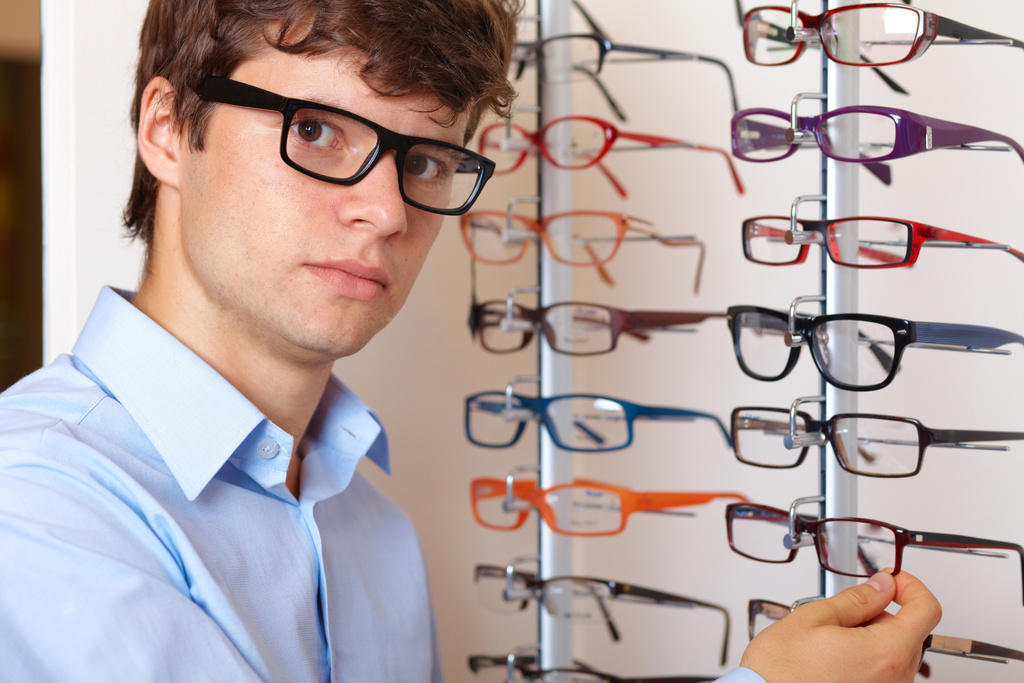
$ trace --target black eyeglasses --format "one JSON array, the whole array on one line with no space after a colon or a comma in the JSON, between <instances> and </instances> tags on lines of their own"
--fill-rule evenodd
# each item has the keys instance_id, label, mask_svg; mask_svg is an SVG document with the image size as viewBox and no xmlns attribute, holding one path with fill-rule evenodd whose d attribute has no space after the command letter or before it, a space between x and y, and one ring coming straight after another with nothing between
<instances>
[{"instance_id":1,"label":"black eyeglasses","mask_svg":"<svg viewBox=\"0 0 1024 683\"><path fill-rule=\"evenodd\" d=\"M855 313L813 316L792 315L776 310L751 306L732 306L728 310L735 354L742 370L751 377L764 381L776 381L788 375L796 365L802 344L806 341L817 369L828 383L848 391L866 391L880 389L890 384L896 374L904 351L909 346L1005 355L1010 352L999 348L1012 343L1024 344L1024 336L1001 329L983 326L930 322L917 322L889 317ZM844 357L839 348L854 341L858 350L869 356L863 361Z\"/></svg>"},{"instance_id":2,"label":"black eyeglasses","mask_svg":"<svg viewBox=\"0 0 1024 683\"><path fill-rule=\"evenodd\" d=\"M481 589L481 598L484 604L498 611L509 612L525 609L531 599L537 599L551 616L580 623L604 623L614 641L620 640L619 631L612 617L612 601L618 601L677 607L710 609L721 613L724 619L724 630L720 662L724 666L728 656L728 641L730 622L728 610L718 604L625 583L592 577L565 576L540 579L533 573L514 569L510 566L477 565L474 572L474 580Z\"/></svg>"},{"instance_id":3,"label":"black eyeglasses","mask_svg":"<svg viewBox=\"0 0 1024 683\"><path fill-rule=\"evenodd\" d=\"M756 407L739 407L733 410L731 417L731 433L735 454L740 461L755 466L770 468L790 468L799 466L804 460L810 447L830 443L841 467L850 472L864 476L892 478L913 476L920 472L925 452L930 446L972 450L1007 450L1002 446L991 446L972 443L1024 439L1024 432L987 431L950 429L932 429L911 418L861 413L838 413L826 421L815 420L795 406L791 409Z\"/></svg>"},{"instance_id":4,"label":"black eyeglasses","mask_svg":"<svg viewBox=\"0 0 1024 683\"><path fill-rule=\"evenodd\" d=\"M904 550L907 546L1007 559L1008 551L1019 555L1024 583L1024 548L1018 544L969 536L908 530L885 522L863 518L828 518L818 519L768 506L746 503L734 503L727 506L726 515L729 545L736 553L758 561L772 563L787 563L794 560L800 547L805 546L804 535L812 536L820 565L825 569L838 574L857 577L870 577L883 568L893 567L893 574L900 572Z\"/></svg>"},{"instance_id":5,"label":"black eyeglasses","mask_svg":"<svg viewBox=\"0 0 1024 683\"><path fill-rule=\"evenodd\" d=\"M353 185L364 179L387 150L395 150L400 194L407 204L432 213L447 215L460 215L470 208L496 167L492 161L467 149L447 142L399 134L369 120L344 110L309 101L287 98L239 81L209 75L195 90L204 101L278 112L283 116L280 152L285 163L306 175L326 182L343 185Z\"/></svg>"}]
</instances>

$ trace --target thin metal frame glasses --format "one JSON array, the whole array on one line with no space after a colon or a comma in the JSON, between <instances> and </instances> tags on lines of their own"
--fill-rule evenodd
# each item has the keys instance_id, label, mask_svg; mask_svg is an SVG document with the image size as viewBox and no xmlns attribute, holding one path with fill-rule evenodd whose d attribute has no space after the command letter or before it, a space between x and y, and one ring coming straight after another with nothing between
<instances>
[{"instance_id":1,"label":"thin metal frame glasses","mask_svg":"<svg viewBox=\"0 0 1024 683\"><path fill-rule=\"evenodd\" d=\"M428 212L444 215L457 215L468 211L495 170L494 162L468 149L443 141L400 134L348 111L314 102L284 97L248 84L222 77L208 76L195 91L204 101L277 112L283 116L280 153L286 164L306 175L325 182L342 185L353 185L364 179L387 151L395 150L399 190L405 203Z\"/></svg>"}]
</instances>

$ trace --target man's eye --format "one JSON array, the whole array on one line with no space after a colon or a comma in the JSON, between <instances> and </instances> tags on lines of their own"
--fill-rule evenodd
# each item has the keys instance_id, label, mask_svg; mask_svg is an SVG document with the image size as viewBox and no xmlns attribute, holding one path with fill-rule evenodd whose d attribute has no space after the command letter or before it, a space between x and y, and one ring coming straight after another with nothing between
<instances>
[{"instance_id":1,"label":"man's eye","mask_svg":"<svg viewBox=\"0 0 1024 683\"><path fill-rule=\"evenodd\" d=\"M296 133L304 142L319 146L333 146L336 140L336 136L333 129L319 121L313 120L297 121L293 126Z\"/></svg>"},{"instance_id":2,"label":"man's eye","mask_svg":"<svg viewBox=\"0 0 1024 683\"><path fill-rule=\"evenodd\" d=\"M422 155L410 155L406 162L406 173L419 179L435 179L445 174L444 168L438 160Z\"/></svg>"}]
</instances>

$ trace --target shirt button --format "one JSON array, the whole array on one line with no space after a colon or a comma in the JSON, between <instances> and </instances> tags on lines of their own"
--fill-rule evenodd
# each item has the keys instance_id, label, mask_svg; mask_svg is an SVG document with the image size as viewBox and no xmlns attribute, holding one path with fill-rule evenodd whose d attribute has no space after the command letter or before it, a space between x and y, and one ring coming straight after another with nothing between
<instances>
[{"instance_id":1,"label":"shirt button","mask_svg":"<svg viewBox=\"0 0 1024 683\"><path fill-rule=\"evenodd\" d=\"M267 459L271 459L277 456L280 451L280 446L276 441L269 439L265 439L258 444L257 450L260 457Z\"/></svg>"}]
</instances>

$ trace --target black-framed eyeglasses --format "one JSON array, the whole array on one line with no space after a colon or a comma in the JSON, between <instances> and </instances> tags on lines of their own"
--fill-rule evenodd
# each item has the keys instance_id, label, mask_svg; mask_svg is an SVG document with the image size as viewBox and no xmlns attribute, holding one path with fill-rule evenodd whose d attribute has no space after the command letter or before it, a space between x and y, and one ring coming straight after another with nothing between
<instances>
[{"instance_id":1,"label":"black-framed eyeglasses","mask_svg":"<svg viewBox=\"0 0 1024 683\"><path fill-rule=\"evenodd\" d=\"M568 394L545 397L527 397L507 391L480 392L467 397L465 404L465 429L468 440L479 446L491 448L506 448L516 444L524 431L528 420L537 420L544 426L555 445L566 451L599 452L625 449L633 442L634 421L639 420L692 422L699 419L712 420L731 447L729 434L721 420L711 413L681 408L642 405L607 396L592 394Z\"/></svg>"},{"instance_id":2,"label":"black-framed eyeglasses","mask_svg":"<svg viewBox=\"0 0 1024 683\"><path fill-rule=\"evenodd\" d=\"M847 391L868 391L883 388L893 381L906 347L916 347L1006 355L1010 352L1000 348L1011 343L1024 344L1024 336L1004 330L985 326L931 322L917 322L889 317L857 313L811 316L793 315L777 310L753 306L732 306L728 310L735 354L742 370L749 376L764 381L776 381L788 375L795 367L803 342L810 347L812 358L821 376L831 384ZM857 357L843 353L844 345L856 343Z\"/></svg>"},{"instance_id":3,"label":"black-framed eyeglasses","mask_svg":"<svg viewBox=\"0 0 1024 683\"><path fill-rule=\"evenodd\" d=\"M485 605L496 611L513 612L525 609L531 600L537 600L551 616L580 623L605 623L614 642L621 639L612 614L612 603L617 601L676 607L709 609L721 613L724 619L724 628L720 662L723 666L727 660L730 619L728 610L720 605L692 598L607 579L579 576L561 576L540 580L535 573L515 569L511 566L476 565L473 579L480 589L480 596Z\"/></svg>"},{"instance_id":4,"label":"black-framed eyeglasses","mask_svg":"<svg viewBox=\"0 0 1024 683\"><path fill-rule=\"evenodd\" d=\"M930 447L1005 451L1007 447L977 444L972 442L1024 440L1024 432L992 431L952 429L930 429L914 418L862 413L839 413L825 421L813 419L807 412L797 410L795 404L791 409L756 407L737 407L731 413L731 434L736 456L741 462L760 467L782 469L797 467L804 461L810 447L830 443L841 467L847 471L864 476L893 478L914 476L920 472L925 452Z\"/></svg>"},{"instance_id":5,"label":"black-framed eyeglasses","mask_svg":"<svg viewBox=\"0 0 1024 683\"><path fill-rule=\"evenodd\" d=\"M809 544L805 537L810 536L817 553L819 564L828 571L847 576L868 577L889 566L896 575L901 569L904 549L909 546L988 557L1007 559L1010 553L1017 553L1021 564L1021 580L1024 585L1024 547L1014 543L962 535L909 530L878 520L851 517L818 519L768 506L749 503L732 503L725 508L729 545L734 552L754 560L770 563L787 563L794 560L800 547Z\"/></svg>"},{"instance_id":6,"label":"black-framed eyeglasses","mask_svg":"<svg viewBox=\"0 0 1024 683\"><path fill-rule=\"evenodd\" d=\"M648 340L651 332L666 331L693 332L692 326L714 317L728 317L724 312L627 311L598 304L579 302L561 302L538 308L530 308L507 301L490 301L471 304L469 327L474 338L478 337L483 348L494 353L506 353L520 350L526 347L536 335L542 333L551 349L559 353L578 356L608 353L615 349L620 335L627 334L641 341Z\"/></svg>"},{"instance_id":7,"label":"black-framed eyeglasses","mask_svg":"<svg viewBox=\"0 0 1024 683\"><path fill-rule=\"evenodd\" d=\"M222 77L208 76L195 90L204 101L278 112L283 116L280 152L285 163L306 175L332 184L353 185L363 179L387 151L395 151L400 193L405 203L428 212L445 215L459 215L469 210L495 169L494 162L465 148L443 141L400 134L350 112L314 102L284 97L248 84Z\"/></svg>"},{"instance_id":8,"label":"black-framed eyeglasses","mask_svg":"<svg viewBox=\"0 0 1024 683\"><path fill-rule=\"evenodd\" d=\"M991 662L1006 663L1010 660L1024 661L1024 653L1013 649L965 638L947 636L931 633L923 642L922 653L932 652ZM789 606L778 602L761 599L753 599L748 602L748 632L751 639L771 624L785 617L799 605ZM927 676L930 670L927 664L922 661L921 670L922 675Z\"/></svg>"},{"instance_id":9,"label":"black-framed eyeglasses","mask_svg":"<svg viewBox=\"0 0 1024 683\"><path fill-rule=\"evenodd\" d=\"M857 268L886 268L910 266L916 263L922 247L982 249L1005 251L1024 263L1024 254L1006 245L909 220L872 216L858 216L817 220L800 219L793 216L757 216L742 223L744 254L749 261L767 265L792 265L806 261L810 245L824 245L830 260L840 265ZM847 249L846 244L857 247Z\"/></svg>"}]
</instances>

